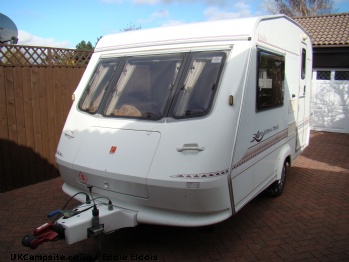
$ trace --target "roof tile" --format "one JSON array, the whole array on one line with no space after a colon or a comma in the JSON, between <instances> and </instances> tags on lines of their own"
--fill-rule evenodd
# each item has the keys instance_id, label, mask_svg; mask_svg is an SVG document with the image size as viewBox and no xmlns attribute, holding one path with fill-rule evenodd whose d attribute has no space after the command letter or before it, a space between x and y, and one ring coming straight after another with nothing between
<instances>
[{"instance_id":1,"label":"roof tile","mask_svg":"<svg viewBox=\"0 0 349 262\"><path fill-rule=\"evenodd\" d=\"M317 47L334 46L339 46L337 47L345 46L349 46L349 13L343 13L339 14L335 14L316 16L304 17L300 17L292 18L307 31L310 36L312 40L313 46Z\"/></svg>"}]
</instances>

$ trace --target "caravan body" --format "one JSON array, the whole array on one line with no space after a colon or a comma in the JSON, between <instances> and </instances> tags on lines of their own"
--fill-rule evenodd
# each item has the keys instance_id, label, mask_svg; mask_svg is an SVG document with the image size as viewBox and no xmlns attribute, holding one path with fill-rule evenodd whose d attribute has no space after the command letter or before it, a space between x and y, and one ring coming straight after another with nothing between
<instances>
[{"instance_id":1,"label":"caravan body","mask_svg":"<svg viewBox=\"0 0 349 262\"><path fill-rule=\"evenodd\" d=\"M87 185L93 186L93 195L108 197L119 210L132 213L132 226L141 223L181 226L203 226L223 221L236 212L263 190L278 182L283 187L285 163L291 164L309 142L309 109L312 55L311 41L301 27L288 17L281 15L209 22L154 29L133 31L105 36L99 42L78 87L73 96L74 100L59 142L56 159L62 177L65 182L62 190L71 196L80 191L88 192Z\"/></svg>"}]
</instances>

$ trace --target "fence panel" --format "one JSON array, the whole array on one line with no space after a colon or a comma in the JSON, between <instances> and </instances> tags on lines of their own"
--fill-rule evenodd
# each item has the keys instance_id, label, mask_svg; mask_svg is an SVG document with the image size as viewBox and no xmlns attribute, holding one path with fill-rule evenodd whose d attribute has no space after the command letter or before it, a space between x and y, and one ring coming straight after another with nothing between
<instances>
[{"instance_id":1,"label":"fence panel","mask_svg":"<svg viewBox=\"0 0 349 262\"><path fill-rule=\"evenodd\" d=\"M92 53L65 49L57 49L40 47L12 46L5 45L0 47L0 181L0 192L3 192L53 178L58 176L58 171L55 162L55 153L64 123L71 106L71 96L78 84Z\"/></svg>"}]
</instances>

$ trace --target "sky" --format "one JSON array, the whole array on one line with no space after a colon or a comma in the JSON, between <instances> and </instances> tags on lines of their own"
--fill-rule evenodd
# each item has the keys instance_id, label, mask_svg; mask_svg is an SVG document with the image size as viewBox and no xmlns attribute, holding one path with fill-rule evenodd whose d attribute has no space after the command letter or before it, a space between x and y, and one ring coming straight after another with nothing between
<instances>
[{"instance_id":1,"label":"sky","mask_svg":"<svg viewBox=\"0 0 349 262\"><path fill-rule=\"evenodd\" d=\"M0 12L11 19L17 27L18 31L19 45L26 45L73 48L82 41L91 42L94 47L98 38L107 34L117 33L130 26L141 27L142 29L213 20L267 15L264 0L61 0L57 1L47 0L0 0ZM334 0L334 7L337 13L349 12L349 0Z\"/></svg>"}]
</instances>

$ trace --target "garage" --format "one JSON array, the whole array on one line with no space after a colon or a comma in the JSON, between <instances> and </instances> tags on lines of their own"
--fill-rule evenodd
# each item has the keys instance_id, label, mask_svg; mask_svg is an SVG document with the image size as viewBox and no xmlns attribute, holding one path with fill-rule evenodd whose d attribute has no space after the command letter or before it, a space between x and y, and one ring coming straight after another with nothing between
<instances>
[{"instance_id":1,"label":"garage","mask_svg":"<svg viewBox=\"0 0 349 262\"><path fill-rule=\"evenodd\" d=\"M335 132L340 133L349 133L349 36L348 32L349 28L349 13L342 13L340 14L334 14L294 18L294 20L302 26L309 34L311 38L313 47L313 70L311 102L311 130Z\"/></svg>"},{"instance_id":2,"label":"garage","mask_svg":"<svg viewBox=\"0 0 349 262\"><path fill-rule=\"evenodd\" d=\"M313 130L343 133L349 133L349 69L346 70L342 69L315 69L313 72L312 95L311 116L311 127Z\"/></svg>"}]
</instances>

